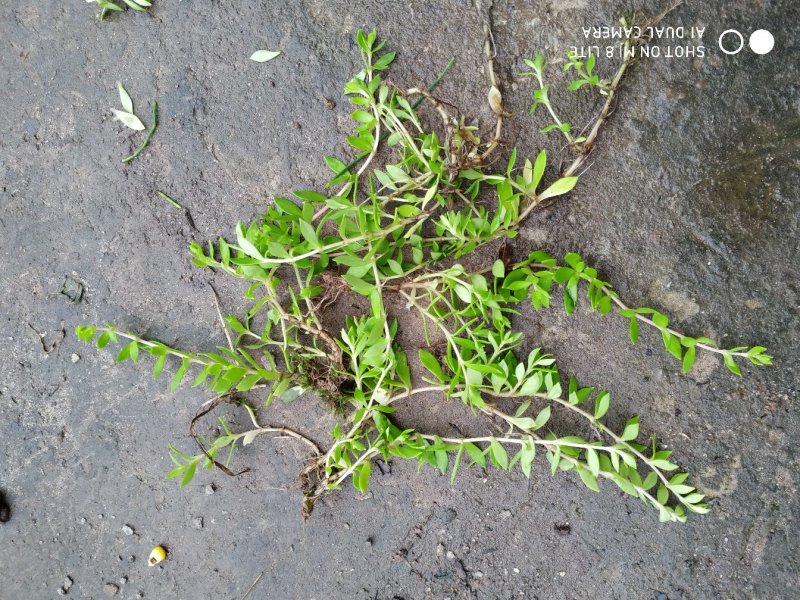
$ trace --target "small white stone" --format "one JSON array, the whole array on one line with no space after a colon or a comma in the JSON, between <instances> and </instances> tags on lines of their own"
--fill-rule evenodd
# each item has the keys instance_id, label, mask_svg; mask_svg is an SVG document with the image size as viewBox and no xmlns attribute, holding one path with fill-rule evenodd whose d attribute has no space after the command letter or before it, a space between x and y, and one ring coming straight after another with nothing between
<instances>
[{"instance_id":1,"label":"small white stone","mask_svg":"<svg viewBox=\"0 0 800 600\"><path fill-rule=\"evenodd\" d=\"M71 361L73 364L78 362L80 360L80 356L78 354L74 353L72 353L71 356Z\"/></svg>"}]
</instances>

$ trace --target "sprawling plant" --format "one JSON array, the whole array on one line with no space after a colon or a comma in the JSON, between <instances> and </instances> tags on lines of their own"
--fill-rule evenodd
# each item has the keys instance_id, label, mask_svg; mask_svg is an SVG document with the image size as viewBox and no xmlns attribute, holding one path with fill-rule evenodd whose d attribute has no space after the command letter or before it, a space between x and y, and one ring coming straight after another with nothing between
<instances>
[{"instance_id":1,"label":"sprawling plant","mask_svg":"<svg viewBox=\"0 0 800 600\"><path fill-rule=\"evenodd\" d=\"M125 341L116 359L136 361L142 352L155 356L154 377L158 377L169 359L179 365L170 385L174 391L192 370L195 386L206 386L216 397L206 402L198 418L239 393L264 388L267 409L276 398L289 402L308 392L325 399L340 418L325 452L304 435L284 427L261 427L254 409L244 404L254 428L235 434L222 419L222 434L210 441L196 436L202 452L192 456L171 448L175 468L170 474L186 486L199 466L229 468L230 455L239 440L245 446L261 434L290 436L307 443L313 455L303 471L305 516L323 492L340 488L349 480L362 493L368 488L374 458L399 458L428 464L454 479L462 465L521 470L529 478L537 453L545 457L552 472L573 470L588 488L598 492L604 479L655 508L664 521L684 521L688 512L706 513L704 497L671 460L671 452L640 436L638 417L629 418L620 431L609 426L610 395L561 375L553 357L538 348L523 354L523 334L513 328L513 317L525 303L537 310L550 309L561 296L567 315L573 312L584 294L592 310L629 319L631 341L635 343L642 324L659 330L665 347L689 371L698 352L719 353L730 370L740 375L737 359L763 365L771 362L763 347L722 349L710 339L685 335L672 329L666 316L650 308L630 308L582 257L570 252L560 260L539 249L515 260L508 240L516 236L527 217L544 203L570 192L633 58L627 56L611 80L596 77L594 61L570 56L567 65L579 78L569 87L596 89L603 105L596 119L579 135L556 114L548 96L543 55L527 62L536 83L533 108L544 107L552 120L551 129L565 137L573 159L563 173L545 185L548 158L543 150L532 160L519 161L515 149L501 170L490 161L501 144L505 109L487 57L491 82L489 102L498 120L490 138L481 140L478 129L423 88L402 89L381 77L394 58L374 36L359 32L357 39L365 67L345 86L357 127L348 141L359 153L350 166L332 156L325 159L333 174L328 193L304 190L293 192L295 199L277 198L261 217L236 229L236 240L190 246L195 265L220 270L248 282L246 296L253 306L243 315L224 318L230 343L215 353L188 353L113 327L80 326L77 336L100 346ZM466 404L486 433L476 436L443 437L403 426L392 417L398 404L418 402L422 395ZM397 342L398 318L389 311L392 296L423 325L427 345L415 354L426 375L413 378L409 355ZM369 300L363 314L348 316L341 331L331 329L329 308L343 295L355 293ZM413 104L423 98L435 108L437 127L427 127ZM557 435L558 412L592 435ZM475 257L492 256L483 268L468 268L458 259L493 244ZM626 50L645 41L625 40Z\"/></svg>"}]
</instances>

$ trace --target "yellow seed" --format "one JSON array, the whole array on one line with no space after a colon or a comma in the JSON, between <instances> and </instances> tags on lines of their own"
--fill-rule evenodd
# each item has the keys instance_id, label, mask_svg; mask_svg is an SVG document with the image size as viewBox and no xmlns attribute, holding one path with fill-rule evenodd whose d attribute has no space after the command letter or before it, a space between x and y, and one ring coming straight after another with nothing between
<instances>
[{"instance_id":1,"label":"yellow seed","mask_svg":"<svg viewBox=\"0 0 800 600\"><path fill-rule=\"evenodd\" d=\"M161 546L156 546L151 552L148 561L149 566L153 566L164 560L166 556L166 552L165 548Z\"/></svg>"}]
</instances>

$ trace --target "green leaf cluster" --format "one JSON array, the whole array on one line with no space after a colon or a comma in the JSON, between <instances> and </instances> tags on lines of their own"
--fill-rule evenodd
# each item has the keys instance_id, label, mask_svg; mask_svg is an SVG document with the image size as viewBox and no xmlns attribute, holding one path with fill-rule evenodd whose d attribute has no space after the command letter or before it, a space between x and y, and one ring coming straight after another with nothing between
<instances>
[{"instance_id":1,"label":"green leaf cluster","mask_svg":"<svg viewBox=\"0 0 800 600\"><path fill-rule=\"evenodd\" d=\"M102 21L112 12L124 12L128 8L141 12L144 12L153 5L150 0L120 0L114 1L108 0L94 0L101 9L99 20ZM120 1L123 3L121 6L118 2Z\"/></svg>"},{"instance_id":2,"label":"green leaf cluster","mask_svg":"<svg viewBox=\"0 0 800 600\"><path fill-rule=\"evenodd\" d=\"M352 106L353 133L346 138L357 159L325 158L331 177L324 189L303 189L275 199L257 219L237 225L234 238L189 246L194 265L216 269L246 282L247 312L223 318L231 344L209 353L188 353L113 327L82 326L75 331L81 340L99 345L124 343L116 359L137 361L142 353L154 356L156 378L169 360L178 366L171 386L174 390L192 369L194 386L204 386L221 401L237 393L263 389L265 411L277 397L287 403L310 391L330 402L340 420L332 431L333 444L304 470L307 509L323 491L343 488L348 479L360 493L368 489L375 459L404 459L427 465L454 479L462 467L515 469L532 478L538 453L552 473L573 471L588 489L599 492L603 479L655 508L664 521L683 521L689 512L706 513L705 499L671 460L671 451L641 441L639 417L632 417L616 430L605 419L615 421L608 392L579 386L575 377L562 378L554 357L537 348L523 354L524 335L512 322L525 303L540 311L562 303L568 315L585 305L603 315L613 313L628 319L631 342L638 341L640 324L657 330L667 351L689 371L699 351L719 353L730 370L740 374L737 360L765 366L772 362L764 347L721 349L711 339L683 335L671 328L668 317L651 308L628 308L606 280L577 253L568 253L560 261L541 249L514 263L509 249L527 217L543 203L572 192L579 178L549 173L547 153L519 161L516 149L499 169L490 154L499 146L496 138L481 141L479 129L422 89L402 90L382 77L396 57L374 33L359 32L356 41L364 65L343 89ZM478 421L499 420L507 430L473 437L446 437L402 427L394 414L397 404L418 402L433 395L466 403ZM259 427L251 414L256 429L234 434L223 424L225 433L203 444L204 452L194 456L170 451L176 466L169 476L188 484L199 465L211 468L220 449L249 444L257 434L276 430ZM541 53L527 63L537 83L534 107L543 106L571 145L583 144L555 114L544 79L545 61ZM425 343L411 364L402 344L402 325L411 317L423 324ZM610 90L595 74L595 62L572 59L568 64L590 86ZM493 243L501 249L483 268L459 259ZM420 97L432 103L442 122L431 127L415 110ZM327 309L345 300L349 315L335 327ZM562 430L577 420L579 435Z\"/></svg>"}]
</instances>

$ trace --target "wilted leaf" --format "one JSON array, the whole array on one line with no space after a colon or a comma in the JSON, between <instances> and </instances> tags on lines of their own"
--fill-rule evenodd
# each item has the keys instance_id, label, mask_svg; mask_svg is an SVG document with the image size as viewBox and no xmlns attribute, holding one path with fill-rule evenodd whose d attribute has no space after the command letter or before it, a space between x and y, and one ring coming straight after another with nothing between
<instances>
[{"instance_id":1,"label":"wilted leaf","mask_svg":"<svg viewBox=\"0 0 800 600\"><path fill-rule=\"evenodd\" d=\"M145 126L137 116L131 113L115 109L111 109L114 114L116 119L123 123L127 127L136 131L141 131L145 129Z\"/></svg>"},{"instance_id":2,"label":"wilted leaf","mask_svg":"<svg viewBox=\"0 0 800 600\"><path fill-rule=\"evenodd\" d=\"M493 111L498 115L503 115L505 111L504 111L502 103L502 96L499 90L496 86L492 86L488 94L488 98L489 104Z\"/></svg>"},{"instance_id":3,"label":"wilted leaf","mask_svg":"<svg viewBox=\"0 0 800 600\"><path fill-rule=\"evenodd\" d=\"M117 81L117 86L119 91L120 99L122 105L125 112L132 114L134 113L133 104L130 96L123 85L121 81Z\"/></svg>"}]
</instances>

